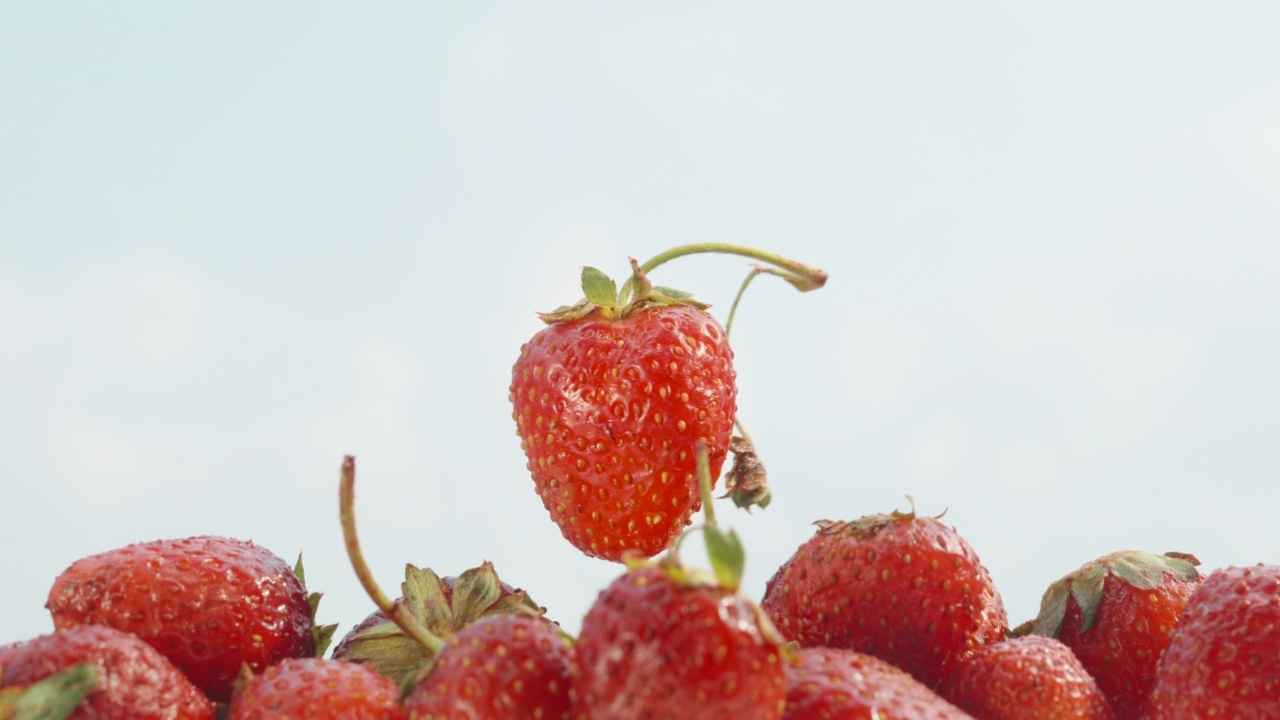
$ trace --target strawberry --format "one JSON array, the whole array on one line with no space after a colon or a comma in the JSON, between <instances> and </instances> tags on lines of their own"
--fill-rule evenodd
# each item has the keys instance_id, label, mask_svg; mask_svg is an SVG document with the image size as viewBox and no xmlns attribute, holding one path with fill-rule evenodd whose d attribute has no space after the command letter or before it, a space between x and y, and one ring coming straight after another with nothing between
<instances>
[{"instance_id":1,"label":"strawberry","mask_svg":"<svg viewBox=\"0 0 1280 720\"><path fill-rule=\"evenodd\" d=\"M1187 599L1201 580L1195 557L1179 553L1157 555L1136 551L1122 551L1095 559L1050 585L1044 595L1038 617L1016 628L1014 634L1031 633L1056 637L1071 648L1083 667L1096 679L1098 686L1107 697L1118 720L1137 720L1144 717L1159 658L1169 643Z\"/></svg>"},{"instance_id":2,"label":"strawberry","mask_svg":"<svg viewBox=\"0 0 1280 720\"><path fill-rule=\"evenodd\" d=\"M582 272L586 301L542 316L548 325L523 346L513 368L509 395L518 433L537 492L566 539L587 555L618 561L628 552L650 557L666 549L700 506L692 447L700 438L708 444L713 477L717 477L728 452L736 408L736 384L732 352L721 324L685 295L650 287L633 260L635 297L621 304L613 282L592 267Z\"/></svg>"},{"instance_id":3,"label":"strawberry","mask_svg":"<svg viewBox=\"0 0 1280 720\"><path fill-rule=\"evenodd\" d=\"M939 694L966 711L985 720L1113 720L1112 711L1105 696L1069 647L1056 639L1037 635L1028 635L986 645L960 661L939 688Z\"/></svg>"},{"instance_id":4,"label":"strawberry","mask_svg":"<svg viewBox=\"0 0 1280 720\"><path fill-rule=\"evenodd\" d=\"M311 657L286 659L247 679L233 696L227 720L402 720L407 716L399 701L399 690L392 680L368 667L346 661Z\"/></svg>"},{"instance_id":5,"label":"strawberry","mask_svg":"<svg viewBox=\"0 0 1280 720\"><path fill-rule=\"evenodd\" d=\"M694 708L698 718L756 720L780 719L785 696L784 674L780 657L780 639L756 605L735 590L691 579L669 565L649 564L629 569L602 592L584 618L578 640L572 685L575 720L671 720L688 717Z\"/></svg>"},{"instance_id":6,"label":"strawberry","mask_svg":"<svg viewBox=\"0 0 1280 720\"><path fill-rule=\"evenodd\" d=\"M1229 567L1211 572L1189 597L1167 647L1158 663L1149 716L1151 720L1196 720L1211 718L1258 720L1280 718L1280 565L1258 565L1250 567Z\"/></svg>"},{"instance_id":7,"label":"strawberry","mask_svg":"<svg viewBox=\"0 0 1280 720\"><path fill-rule=\"evenodd\" d=\"M203 693L157 650L136 636L108 627L87 625L56 631L13 646L2 654L3 666L0 670L0 687L27 686L86 662L93 668L93 686L67 717L76 720L214 720L214 706Z\"/></svg>"},{"instance_id":8,"label":"strawberry","mask_svg":"<svg viewBox=\"0 0 1280 720\"><path fill-rule=\"evenodd\" d=\"M877 657L842 648L813 647L797 649L784 665L786 676L786 705L782 720L888 720L974 720L968 714L951 704L903 670Z\"/></svg>"},{"instance_id":9,"label":"strawberry","mask_svg":"<svg viewBox=\"0 0 1280 720\"><path fill-rule=\"evenodd\" d=\"M311 600L299 575L277 556L254 543L221 537L206 536L139 543L77 560L55 580L46 602L56 628L62 629L89 624L107 625L135 634L159 650L212 699L221 703L229 699L232 683L244 664L256 672L282 659L316 654L317 645Z\"/></svg>"},{"instance_id":10,"label":"strawberry","mask_svg":"<svg viewBox=\"0 0 1280 720\"><path fill-rule=\"evenodd\" d=\"M507 613L485 617L464 628L451 638L439 653L429 672L415 684L404 705L410 716L418 720L452 720L456 718L470 718L474 720L569 720L569 669L573 651L570 641L554 623L540 617L519 613Z\"/></svg>"},{"instance_id":11,"label":"strawberry","mask_svg":"<svg viewBox=\"0 0 1280 720\"><path fill-rule=\"evenodd\" d=\"M761 605L785 637L804 646L825 646L846 648L878 656L910 672L928 686L935 687L963 657L985 644L1005 638L1007 618L1002 599L971 546L953 529L932 518L897 512L867 516L851 522L819 521L818 529L768 581Z\"/></svg>"},{"instance_id":12,"label":"strawberry","mask_svg":"<svg viewBox=\"0 0 1280 720\"><path fill-rule=\"evenodd\" d=\"M540 615L544 611L522 591L501 582L492 564L486 561L481 566L464 571L460 576L440 578L431 570L408 565L402 589L405 595L395 602L405 607L418 623L435 636L447 640L472 623L488 615L515 612ZM376 610L353 628L334 648L332 657L366 663L398 683L409 682L422 667L430 664L433 654L405 631L382 610Z\"/></svg>"}]
</instances>

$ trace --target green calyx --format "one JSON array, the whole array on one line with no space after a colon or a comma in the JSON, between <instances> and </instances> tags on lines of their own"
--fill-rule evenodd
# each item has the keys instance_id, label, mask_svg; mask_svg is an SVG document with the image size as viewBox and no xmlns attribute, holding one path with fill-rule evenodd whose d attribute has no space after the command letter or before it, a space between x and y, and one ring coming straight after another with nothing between
<instances>
[{"instance_id":1,"label":"green calyx","mask_svg":"<svg viewBox=\"0 0 1280 720\"><path fill-rule=\"evenodd\" d=\"M1070 599L1074 599L1082 614L1081 629L1087 632L1094 626L1102 602L1106 577L1114 577L1139 590L1153 590L1162 586L1166 576L1185 582L1194 582L1201 576L1196 567L1200 563L1193 555L1173 552L1159 555L1138 551L1120 551L1087 563L1077 570L1052 583L1043 595L1038 616L1010 631L1013 636L1033 634L1055 637L1060 633Z\"/></svg>"},{"instance_id":2,"label":"green calyx","mask_svg":"<svg viewBox=\"0 0 1280 720\"><path fill-rule=\"evenodd\" d=\"M895 510L888 514L881 513L864 516L854 521L842 521L820 520L813 524L818 527L817 533L822 535L851 536L860 540L872 537L896 522L913 520L916 516L914 500L911 496L906 496L911 505L911 509L906 512ZM937 518L943 517L940 513Z\"/></svg>"},{"instance_id":3,"label":"green calyx","mask_svg":"<svg viewBox=\"0 0 1280 720\"><path fill-rule=\"evenodd\" d=\"M307 597L312 628L311 633L313 641L315 657L323 657L331 642L333 636L338 626L337 624L321 625L316 624L316 616L319 604L323 594L318 592L310 592ZM293 570L306 589L305 573L302 560L302 555L300 552Z\"/></svg>"},{"instance_id":4,"label":"green calyx","mask_svg":"<svg viewBox=\"0 0 1280 720\"><path fill-rule=\"evenodd\" d=\"M49 676L29 685L9 687L0 690L0 720L63 720L71 715L80 703L98 684L97 671L92 663L82 663Z\"/></svg>"},{"instance_id":5,"label":"green calyx","mask_svg":"<svg viewBox=\"0 0 1280 720\"><path fill-rule=\"evenodd\" d=\"M404 608L416 623L434 637L445 640L476 620L493 614L512 613L540 616L544 611L523 591L506 592L492 564L486 561L481 566L464 571L450 586L430 569L406 565L405 579L401 586L403 596L396 603ZM410 682L431 665L438 651L424 646L392 619L387 618L359 632L348 641L342 654L342 658L361 661L400 684Z\"/></svg>"},{"instance_id":6,"label":"green calyx","mask_svg":"<svg viewBox=\"0 0 1280 720\"><path fill-rule=\"evenodd\" d=\"M700 491L705 523L680 534L673 546L656 564L670 578L683 585L714 586L736 592L740 587L745 568L745 550L738 535L732 530L724 531L717 525L711 488L712 484L707 443L700 439L695 446ZM679 557L679 547L687 536L695 531L702 534L712 571L710 574L685 567ZM644 565L644 561L628 562L630 568Z\"/></svg>"},{"instance_id":7,"label":"green calyx","mask_svg":"<svg viewBox=\"0 0 1280 720\"><path fill-rule=\"evenodd\" d=\"M656 305L686 305L705 310L709 305L693 299L690 293L669 288L653 286L636 261L631 258L632 275L620 292L615 281L603 272L593 267L584 267L581 276L584 298L574 305L560 307L548 313L539 313L540 319L549 324L578 319L594 313L613 319L619 319L643 308Z\"/></svg>"}]
</instances>

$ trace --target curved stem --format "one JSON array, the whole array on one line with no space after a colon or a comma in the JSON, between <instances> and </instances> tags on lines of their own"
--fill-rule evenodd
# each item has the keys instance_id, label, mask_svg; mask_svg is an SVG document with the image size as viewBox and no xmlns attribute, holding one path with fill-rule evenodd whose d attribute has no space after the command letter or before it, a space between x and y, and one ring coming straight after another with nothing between
<instances>
[{"instance_id":1,"label":"curved stem","mask_svg":"<svg viewBox=\"0 0 1280 720\"><path fill-rule=\"evenodd\" d=\"M709 253L730 254L749 257L774 266L782 271L777 273L802 292L818 289L824 285L828 277L826 272L784 257L780 255L752 248L726 243L694 243L673 248L655 256L641 266L641 270L646 273L671 260L688 255Z\"/></svg>"},{"instance_id":2,"label":"curved stem","mask_svg":"<svg viewBox=\"0 0 1280 720\"><path fill-rule=\"evenodd\" d=\"M418 622L404 604L394 602L383 592L374 579L361 550L355 526L354 503L355 458L349 455L344 457L340 480L340 517L346 551L353 568L362 586L377 607L408 635L432 655L437 654L445 645L444 641L433 634Z\"/></svg>"}]
</instances>

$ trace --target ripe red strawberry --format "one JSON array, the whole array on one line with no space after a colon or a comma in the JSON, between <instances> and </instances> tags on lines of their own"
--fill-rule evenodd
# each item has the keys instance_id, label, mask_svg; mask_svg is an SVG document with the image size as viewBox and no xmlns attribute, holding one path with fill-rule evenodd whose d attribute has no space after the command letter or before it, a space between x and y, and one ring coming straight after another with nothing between
<instances>
[{"instance_id":1,"label":"ripe red strawberry","mask_svg":"<svg viewBox=\"0 0 1280 720\"><path fill-rule=\"evenodd\" d=\"M572 655L572 644L555 624L541 617L516 613L487 616L464 628L449 640L437 657L428 674L415 684L404 704L409 716L418 720L453 720L458 717L479 720L569 720L569 671Z\"/></svg>"},{"instance_id":2,"label":"ripe red strawberry","mask_svg":"<svg viewBox=\"0 0 1280 720\"><path fill-rule=\"evenodd\" d=\"M968 714L948 702L903 670L879 658L850 650L838 648L815 647L797 649L785 663L787 689L785 710L782 720L955 720L974 720Z\"/></svg>"},{"instance_id":3,"label":"ripe red strawberry","mask_svg":"<svg viewBox=\"0 0 1280 720\"><path fill-rule=\"evenodd\" d=\"M636 293L630 302L620 303L612 280L590 267L582 273L586 301L542 316L549 324L524 345L512 371L510 394L517 430L538 495L567 540L586 554L617 561L628 552L650 557L667 548L700 506L693 447L699 439L708 443L712 476L718 477L728 450L736 408L736 387L730 346L719 323L685 295L652 289L633 262Z\"/></svg>"},{"instance_id":4,"label":"ripe red strawberry","mask_svg":"<svg viewBox=\"0 0 1280 720\"><path fill-rule=\"evenodd\" d=\"M301 579L284 561L266 549L249 542L220 537L208 536L140 543L77 560L55 580L46 601L57 629L89 624L108 625L137 635L160 651L211 698L222 703L229 699L232 682L246 663L255 673L282 659L312 655L316 652L312 607Z\"/></svg>"},{"instance_id":5,"label":"ripe red strawberry","mask_svg":"<svg viewBox=\"0 0 1280 720\"><path fill-rule=\"evenodd\" d=\"M415 620L436 637L447 640L472 623L489 615L514 612L541 615L543 610L532 601L526 593L501 582L492 564L486 561L481 566L467 570L457 577L440 578L431 570L408 565L402 589L405 595L395 602L406 607ZM434 653L407 634L384 611L376 610L353 628L334 648L332 657L365 663L398 683L409 683L424 666L430 665Z\"/></svg>"},{"instance_id":6,"label":"ripe red strawberry","mask_svg":"<svg viewBox=\"0 0 1280 720\"><path fill-rule=\"evenodd\" d=\"M1188 599L1177 626L1160 661L1152 695L1150 720L1201 720L1205 718L1246 719L1280 718L1280 565L1259 565L1248 567L1231 567L1211 572Z\"/></svg>"},{"instance_id":7,"label":"ripe red strawberry","mask_svg":"<svg viewBox=\"0 0 1280 720\"><path fill-rule=\"evenodd\" d=\"M781 717L786 692L779 637L755 604L734 589L692 579L671 564L649 564L629 569L602 592L584 619L577 643L572 683L574 720L673 720L695 717L711 720L775 720Z\"/></svg>"},{"instance_id":8,"label":"ripe red strawberry","mask_svg":"<svg viewBox=\"0 0 1280 720\"><path fill-rule=\"evenodd\" d=\"M984 644L1005 638L1008 619L1000 596L972 548L955 530L934 519L896 511L887 515L871 515L852 522L819 521L817 532L770 578L761 605L784 636L803 645L847 648L878 656L904 669L932 688L962 659Z\"/></svg>"},{"instance_id":9,"label":"ripe red strawberry","mask_svg":"<svg viewBox=\"0 0 1280 720\"><path fill-rule=\"evenodd\" d=\"M399 701L399 691L394 681L370 668L343 660L313 658L288 659L267 668L260 674L248 678L234 695L227 720L402 720L407 716Z\"/></svg>"},{"instance_id":10,"label":"ripe red strawberry","mask_svg":"<svg viewBox=\"0 0 1280 720\"><path fill-rule=\"evenodd\" d=\"M135 636L112 628L99 626L82 626L58 631L17 644L3 653L3 666L0 670L0 687L26 686L82 663L91 663L95 672L95 686L67 717L73 720L214 720L214 705L173 664L151 646Z\"/></svg>"},{"instance_id":11,"label":"ripe red strawberry","mask_svg":"<svg viewBox=\"0 0 1280 720\"><path fill-rule=\"evenodd\" d=\"M1036 635L1028 635L986 645L960 661L940 687L939 693L957 706L984 720L1112 720L1113 716L1106 698L1091 675L1084 668L1069 647L1054 638Z\"/></svg>"},{"instance_id":12,"label":"ripe red strawberry","mask_svg":"<svg viewBox=\"0 0 1280 720\"><path fill-rule=\"evenodd\" d=\"M1038 617L1015 630L1015 634L1032 633L1054 637L1068 645L1108 699L1118 720L1137 720L1144 717L1159 658L1168 645L1186 601L1201 580L1194 557L1176 553L1160 556L1137 551L1122 551L1096 559L1052 584L1045 592Z\"/></svg>"}]
</instances>

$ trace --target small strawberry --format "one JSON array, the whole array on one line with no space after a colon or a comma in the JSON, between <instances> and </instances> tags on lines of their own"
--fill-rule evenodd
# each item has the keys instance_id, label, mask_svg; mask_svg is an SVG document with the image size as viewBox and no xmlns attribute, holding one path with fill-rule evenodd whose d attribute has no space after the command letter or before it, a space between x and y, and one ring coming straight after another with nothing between
<instances>
[{"instance_id":1,"label":"small strawberry","mask_svg":"<svg viewBox=\"0 0 1280 720\"><path fill-rule=\"evenodd\" d=\"M1201 580L1195 557L1179 553L1157 555L1136 551L1122 551L1095 559L1050 585L1043 597L1038 617L1016 628L1014 634L1031 633L1056 637L1071 648L1083 667L1095 678L1098 686L1108 698L1117 720L1137 720L1144 717L1159 658L1169 643L1187 599Z\"/></svg>"},{"instance_id":2,"label":"small strawberry","mask_svg":"<svg viewBox=\"0 0 1280 720\"><path fill-rule=\"evenodd\" d=\"M878 656L908 671L932 688L963 658L984 644L1005 638L1008 619L1000 596L971 546L953 529L932 518L894 511L849 522L820 521L817 530L769 580L761 605L784 635L802 646L823 646L847 648Z\"/></svg>"},{"instance_id":3,"label":"small strawberry","mask_svg":"<svg viewBox=\"0 0 1280 720\"><path fill-rule=\"evenodd\" d=\"M486 616L504 613L541 614L542 610L524 592L501 582L492 564L486 561L481 566L467 570L457 577L439 578L433 571L408 565L402 589L404 595L395 603L405 607L418 623L435 636L447 640L472 623ZM430 664L433 655L381 610L376 610L351 630L334 648L332 657L365 663L399 683L409 682L425 666Z\"/></svg>"},{"instance_id":4,"label":"small strawberry","mask_svg":"<svg viewBox=\"0 0 1280 720\"><path fill-rule=\"evenodd\" d=\"M464 628L451 638L439 653L429 672L416 683L404 703L410 718L417 720L453 720L458 717L479 720L569 720L570 666L573 650L570 640L555 624L541 617L517 613L486 616Z\"/></svg>"},{"instance_id":5,"label":"small strawberry","mask_svg":"<svg viewBox=\"0 0 1280 720\"><path fill-rule=\"evenodd\" d=\"M593 267L582 271L583 301L540 315L547 325L523 346L513 366L509 394L517 430L538 495L565 538L587 555L618 561L628 554L652 557L668 547L701 504L692 447L700 440L708 445L713 482L729 451L737 400L736 377L726 331L689 293L653 286L644 274L663 262L687 254L715 252L749 256L776 267L754 267L751 277L766 272L782 277L802 292L822 287L827 274L779 256L730 245L710 243L676 247L641 266L632 260L632 276L619 292L613 280ZM740 506L765 505L770 500L759 461L754 475L742 467L729 478L731 494Z\"/></svg>"},{"instance_id":6,"label":"small strawberry","mask_svg":"<svg viewBox=\"0 0 1280 720\"><path fill-rule=\"evenodd\" d=\"M348 555L359 580L376 605L406 636L421 645L417 666L404 667L402 687L408 691L406 709L412 720L526 720L530 718L565 719L568 706L570 645L567 637L520 590L504 596L502 587L488 563L459 577L451 591L452 606L439 596L432 598L415 597L424 589L442 594L443 582L413 584L413 567L404 586L406 601L392 602L377 585L360 550L354 519L355 458L347 456L342 467L340 489L342 527ZM452 612L467 617L484 616L456 630L445 614ZM372 664L380 663L376 641L365 644L363 657ZM446 629L453 636L447 640L427 626ZM486 587L487 592L470 587L471 583ZM459 603L476 605L460 609Z\"/></svg>"},{"instance_id":7,"label":"small strawberry","mask_svg":"<svg viewBox=\"0 0 1280 720\"><path fill-rule=\"evenodd\" d=\"M1028 635L986 645L960 661L940 687L939 693L957 706L984 720L1113 720L1112 712L1105 696L1069 647L1056 639L1037 635Z\"/></svg>"},{"instance_id":8,"label":"small strawberry","mask_svg":"<svg viewBox=\"0 0 1280 720\"><path fill-rule=\"evenodd\" d=\"M797 649L785 664L787 689L785 711L781 720L973 720L968 714L948 702L905 671L877 657L842 648L813 647Z\"/></svg>"},{"instance_id":9,"label":"small strawberry","mask_svg":"<svg viewBox=\"0 0 1280 720\"><path fill-rule=\"evenodd\" d=\"M214 720L214 706L203 693L157 650L134 635L108 627L87 625L60 630L17 644L3 654L3 666L0 670L0 687L27 686L81 664L90 664L94 673L94 684L68 717L75 720Z\"/></svg>"},{"instance_id":10,"label":"small strawberry","mask_svg":"<svg viewBox=\"0 0 1280 720\"><path fill-rule=\"evenodd\" d=\"M227 720L403 720L406 716L399 700L399 690L392 680L368 667L342 660L312 658L289 658L265 669L262 673L248 677L233 696Z\"/></svg>"},{"instance_id":11,"label":"small strawberry","mask_svg":"<svg viewBox=\"0 0 1280 720\"><path fill-rule=\"evenodd\" d=\"M312 602L299 575L277 556L254 543L221 537L206 536L140 543L77 560L54 581L46 603L57 629L89 624L106 625L137 635L160 651L215 701L226 702L242 664L257 672L284 658L314 655L317 649Z\"/></svg>"},{"instance_id":12,"label":"small strawberry","mask_svg":"<svg viewBox=\"0 0 1280 720\"><path fill-rule=\"evenodd\" d=\"M709 576L684 567L674 547L659 561L629 563L628 570L602 591L583 620L578 640L572 679L573 719L578 720L673 720L694 717L716 720L775 720L781 718L786 692L779 634L758 606L739 591L744 559L743 549L735 534L721 532L716 525L711 490L711 477L706 444L700 442L694 449L706 522L702 531L714 574Z\"/></svg>"},{"instance_id":13,"label":"small strawberry","mask_svg":"<svg viewBox=\"0 0 1280 720\"><path fill-rule=\"evenodd\" d=\"M1257 720L1280 718L1280 565L1258 565L1250 567L1229 567L1211 572L1190 596L1157 669L1149 716L1151 720L1202 720L1206 718Z\"/></svg>"}]
</instances>

